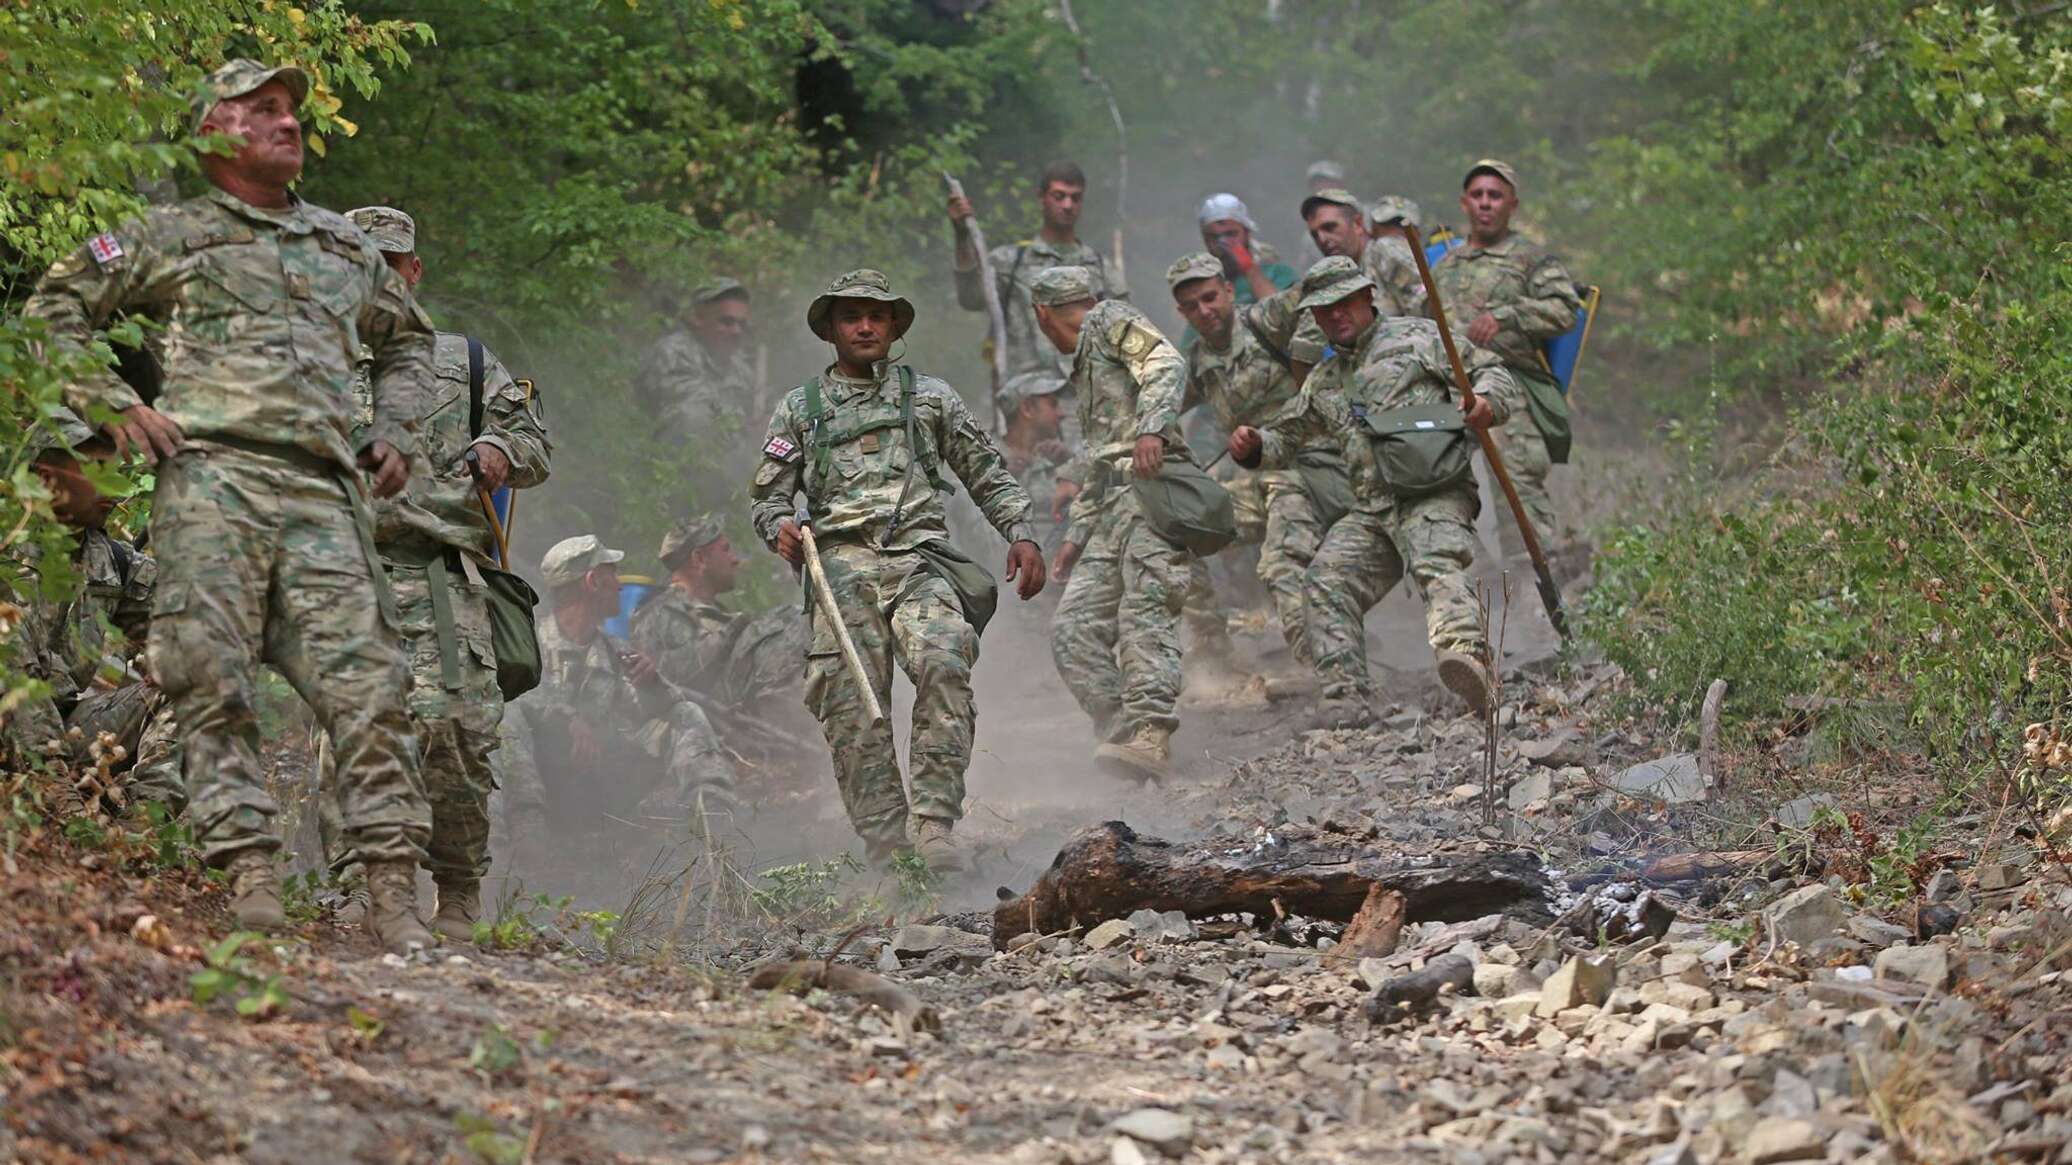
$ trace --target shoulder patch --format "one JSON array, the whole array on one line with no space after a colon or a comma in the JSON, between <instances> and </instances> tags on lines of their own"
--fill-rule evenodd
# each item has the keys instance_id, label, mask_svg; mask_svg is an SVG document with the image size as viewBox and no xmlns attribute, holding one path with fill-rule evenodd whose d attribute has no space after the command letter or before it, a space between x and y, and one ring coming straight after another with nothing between
<instances>
[{"instance_id":1,"label":"shoulder patch","mask_svg":"<svg viewBox=\"0 0 2072 1165\"><path fill-rule=\"evenodd\" d=\"M771 436L763 448L763 452L766 457L782 462L787 462L797 459L800 455L800 450L794 442L782 436Z\"/></svg>"},{"instance_id":2,"label":"shoulder patch","mask_svg":"<svg viewBox=\"0 0 2072 1165\"><path fill-rule=\"evenodd\" d=\"M1117 343L1124 355L1134 358L1142 357L1150 352L1158 341L1158 337L1147 327L1135 320L1130 320L1123 326Z\"/></svg>"},{"instance_id":3,"label":"shoulder patch","mask_svg":"<svg viewBox=\"0 0 2072 1165\"><path fill-rule=\"evenodd\" d=\"M104 232L93 237L86 244L89 254L100 267L105 268L118 263L125 258L125 252L119 241L113 233Z\"/></svg>"}]
</instances>

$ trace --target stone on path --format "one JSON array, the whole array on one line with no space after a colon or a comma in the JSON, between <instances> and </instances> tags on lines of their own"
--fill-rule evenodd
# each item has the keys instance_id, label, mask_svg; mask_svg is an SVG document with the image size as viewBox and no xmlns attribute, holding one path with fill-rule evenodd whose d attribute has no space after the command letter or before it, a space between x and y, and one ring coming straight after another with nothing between
<instances>
[{"instance_id":1,"label":"stone on path","mask_svg":"<svg viewBox=\"0 0 2072 1165\"><path fill-rule=\"evenodd\" d=\"M1127 919L1112 919L1096 926L1083 937L1084 945L1091 950L1103 950L1128 940L1135 935L1135 927Z\"/></svg>"},{"instance_id":2,"label":"stone on path","mask_svg":"<svg viewBox=\"0 0 2072 1165\"><path fill-rule=\"evenodd\" d=\"M1694 753L1678 753L1630 767L1614 777L1611 785L1620 792L1673 804L1704 801L1707 795L1706 785Z\"/></svg>"},{"instance_id":3,"label":"stone on path","mask_svg":"<svg viewBox=\"0 0 2072 1165\"><path fill-rule=\"evenodd\" d=\"M1833 937L1845 924L1848 913L1840 901L1826 885L1813 885L1791 892L1770 905L1763 913L1766 934L1776 943L1793 942L1803 948L1810 948L1819 941Z\"/></svg>"},{"instance_id":4,"label":"stone on path","mask_svg":"<svg viewBox=\"0 0 2072 1165\"><path fill-rule=\"evenodd\" d=\"M1180 1157L1191 1147L1193 1142L1193 1124L1189 1118L1169 1110L1157 1108L1141 1108L1126 1114L1111 1123L1111 1130L1155 1149L1169 1157Z\"/></svg>"},{"instance_id":5,"label":"stone on path","mask_svg":"<svg viewBox=\"0 0 2072 1165\"><path fill-rule=\"evenodd\" d=\"M1541 988L1539 1003L1534 1013L1541 1018L1551 1018L1570 1008L1581 1006L1597 1006L1603 1004L1616 982L1616 965L1610 957L1593 960L1576 955L1554 973Z\"/></svg>"},{"instance_id":6,"label":"stone on path","mask_svg":"<svg viewBox=\"0 0 2072 1165\"><path fill-rule=\"evenodd\" d=\"M1934 943L1923 945L1890 947L1878 954L1874 964L1875 977L1879 979L1894 979L1917 984L1934 989L1947 987L1951 974L1948 948Z\"/></svg>"},{"instance_id":7,"label":"stone on path","mask_svg":"<svg viewBox=\"0 0 2072 1165\"><path fill-rule=\"evenodd\" d=\"M1810 1120L1788 1117L1768 1117L1758 1122L1749 1132L1743 1146L1744 1159L1751 1165L1770 1165L1781 1162L1819 1159L1824 1157L1827 1135Z\"/></svg>"}]
</instances>

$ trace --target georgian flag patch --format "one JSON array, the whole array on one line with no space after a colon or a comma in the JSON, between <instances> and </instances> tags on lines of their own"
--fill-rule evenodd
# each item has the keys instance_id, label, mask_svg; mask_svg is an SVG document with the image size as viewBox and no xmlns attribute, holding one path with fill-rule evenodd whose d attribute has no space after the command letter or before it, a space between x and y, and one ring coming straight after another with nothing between
<instances>
[{"instance_id":1,"label":"georgian flag patch","mask_svg":"<svg viewBox=\"0 0 2072 1165\"><path fill-rule=\"evenodd\" d=\"M88 251L97 264L104 267L125 257L125 253L117 238L111 233L102 233L89 240L87 244Z\"/></svg>"},{"instance_id":2,"label":"georgian flag patch","mask_svg":"<svg viewBox=\"0 0 2072 1165\"><path fill-rule=\"evenodd\" d=\"M789 461L795 459L799 454L798 446L782 436L772 436L763 448L764 455L780 461Z\"/></svg>"}]
</instances>

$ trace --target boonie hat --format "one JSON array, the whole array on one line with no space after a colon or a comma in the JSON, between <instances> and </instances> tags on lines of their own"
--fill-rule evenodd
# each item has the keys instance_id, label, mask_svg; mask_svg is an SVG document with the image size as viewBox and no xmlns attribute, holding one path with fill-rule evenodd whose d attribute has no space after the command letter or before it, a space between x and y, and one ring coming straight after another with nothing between
<instances>
[{"instance_id":1,"label":"boonie hat","mask_svg":"<svg viewBox=\"0 0 2072 1165\"><path fill-rule=\"evenodd\" d=\"M833 303L836 299L848 298L873 300L892 304L895 324L895 339L903 336L913 323L915 316L914 308L906 298L896 295L890 290L889 279L881 272L871 269L859 269L839 276L809 304L806 315L808 325L815 335L825 341L832 342L831 315Z\"/></svg>"}]
</instances>

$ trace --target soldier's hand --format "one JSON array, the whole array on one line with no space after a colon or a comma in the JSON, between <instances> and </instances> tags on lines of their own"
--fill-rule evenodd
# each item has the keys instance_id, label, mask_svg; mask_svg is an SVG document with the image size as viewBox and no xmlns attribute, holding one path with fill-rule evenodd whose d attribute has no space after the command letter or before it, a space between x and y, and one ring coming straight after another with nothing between
<instances>
[{"instance_id":1,"label":"soldier's hand","mask_svg":"<svg viewBox=\"0 0 2072 1165\"><path fill-rule=\"evenodd\" d=\"M357 463L370 474L371 491L376 498L390 498L402 490L408 479L408 459L385 440L376 440L360 452Z\"/></svg>"},{"instance_id":2,"label":"soldier's hand","mask_svg":"<svg viewBox=\"0 0 2072 1165\"><path fill-rule=\"evenodd\" d=\"M1501 326L1499 322L1491 313L1485 312L1473 319L1468 328L1467 335L1469 341L1479 346L1487 345L1498 336Z\"/></svg>"},{"instance_id":3,"label":"soldier's hand","mask_svg":"<svg viewBox=\"0 0 2072 1165\"><path fill-rule=\"evenodd\" d=\"M1232 432L1227 443L1228 450L1233 461L1241 466L1249 467L1255 464L1263 447L1263 437L1259 429L1251 426L1241 425Z\"/></svg>"},{"instance_id":4,"label":"soldier's hand","mask_svg":"<svg viewBox=\"0 0 2072 1165\"><path fill-rule=\"evenodd\" d=\"M656 663L652 658L638 651L628 651L623 653L622 658L627 668L627 674L630 681L637 686L646 687L654 683L659 677Z\"/></svg>"},{"instance_id":5,"label":"soldier's hand","mask_svg":"<svg viewBox=\"0 0 2072 1165\"><path fill-rule=\"evenodd\" d=\"M1472 427L1487 430L1495 421L1493 409L1487 397L1481 394L1470 393L1467 399L1463 400L1461 406L1465 422Z\"/></svg>"},{"instance_id":6,"label":"soldier's hand","mask_svg":"<svg viewBox=\"0 0 2072 1165\"><path fill-rule=\"evenodd\" d=\"M974 209L968 197L962 196L954 196L948 199L947 207L949 220L961 227L974 216Z\"/></svg>"},{"instance_id":7,"label":"soldier's hand","mask_svg":"<svg viewBox=\"0 0 2072 1165\"><path fill-rule=\"evenodd\" d=\"M475 456L472 470L477 487L492 494L502 487L508 478L510 462L501 449L489 443L478 443L469 448Z\"/></svg>"},{"instance_id":8,"label":"soldier's hand","mask_svg":"<svg viewBox=\"0 0 2072 1165\"><path fill-rule=\"evenodd\" d=\"M794 567L803 567L805 562L803 538L798 523L793 518L781 519L778 529L775 549L777 553Z\"/></svg>"},{"instance_id":9,"label":"soldier's hand","mask_svg":"<svg viewBox=\"0 0 2072 1165\"><path fill-rule=\"evenodd\" d=\"M1079 494L1081 487L1077 482L1061 479L1055 485L1051 503L1051 518L1057 522L1064 522L1067 518L1072 501Z\"/></svg>"},{"instance_id":10,"label":"soldier's hand","mask_svg":"<svg viewBox=\"0 0 2072 1165\"><path fill-rule=\"evenodd\" d=\"M1165 453L1165 439L1155 434L1148 434L1138 438L1132 451L1132 465L1137 478L1147 478L1154 476L1162 466Z\"/></svg>"},{"instance_id":11,"label":"soldier's hand","mask_svg":"<svg viewBox=\"0 0 2072 1165\"><path fill-rule=\"evenodd\" d=\"M1061 544L1053 557L1050 573L1060 579L1067 579L1080 556L1082 548L1078 545L1067 540Z\"/></svg>"},{"instance_id":12,"label":"soldier's hand","mask_svg":"<svg viewBox=\"0 0 2072 1165\"><path fill-rule=\"evenodd\" d=\"M121 421L112 422L105 427L116 444L118 456L126 456L133 448L148 465L156 466L161 459L171 459L184 440L184 435L176 423L150 406L140 404L121 410Z\"/></svg>"},{"instance_id":13,"label":"soldier's hand","mask_svg":"<svg viewBox=\"0 0 2072 1165\"><path fill-rule=\"evenodd\" d=\"M1041 592L1046 580L1045 566L1039 546L1034 541L1020 540L1010 544L1007 560L1005 580L1017 583L1016 592L1024 602Z\"/></svg>"},{"instance_id":14,"label":"soldier's hand","mask_svg":"<svg viewBox=\"0 0 2072 1165\"><path fill-rule=\"evenodd\" d=\"M573 719L568 726L570 759L583 768L593 768L601 759L601 751L595 735L587 721Z\"/></svg>"}]
</instances>

